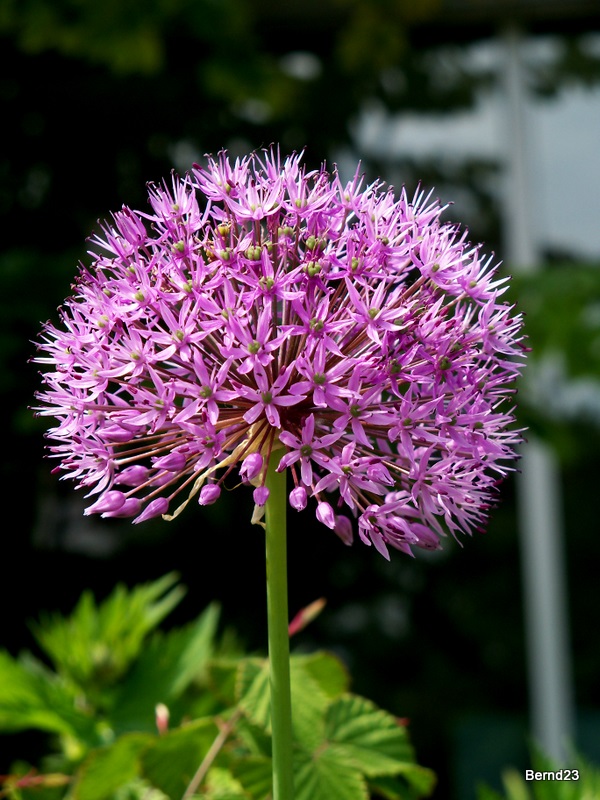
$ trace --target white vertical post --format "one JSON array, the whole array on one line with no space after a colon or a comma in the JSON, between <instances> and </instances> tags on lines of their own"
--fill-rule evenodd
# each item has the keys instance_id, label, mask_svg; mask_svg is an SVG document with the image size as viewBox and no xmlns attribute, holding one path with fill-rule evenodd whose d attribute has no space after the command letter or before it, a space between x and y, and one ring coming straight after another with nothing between
<instances>
[{"instance_id":1,"label":"white vertical post","mask_svg":"<svg viewBox=\"0 0 600 800\"><path fill-rule=\"evenodd\" d=\"M546 754L560 762L565 760L565 747L572 741L573 731L572 691L562 537L562 517L559 467L554 452L532 435L522 449L521 472L517 481L523 576L531 722L532 735ZM520 34L516 26L508 26L503 33L505 59L503 73L507 112L507 195L504 200L506 241L505 246L506 260L516 269L532 273L539 267L539 257L532 227L530 177L525 119L525 85L520 55Z\"/></svg>"}]
</instances>

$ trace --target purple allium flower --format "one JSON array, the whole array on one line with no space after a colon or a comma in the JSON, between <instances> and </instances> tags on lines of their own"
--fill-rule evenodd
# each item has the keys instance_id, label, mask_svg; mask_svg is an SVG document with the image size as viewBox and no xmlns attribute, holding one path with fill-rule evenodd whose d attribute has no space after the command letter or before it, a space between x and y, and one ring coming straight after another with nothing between
<instances>
[{"instance_id":1,"label":"purple allium flower","mask_svg":"<svg viewBox=\"0 0 600 800\"><path fill-rule=\"evenodd\" d=\"M511 387L522 366L521 318L501 299L505 280L455 226L440 222L441 207L419 192L411 199L377 183L364 187L359 173L345 185L335 170L305 171L297 154L282 161L277 151L269 151L231 162L225 152L168 186L151 186L149 214L122 208L93 240L92 266L82 268L72 296L61 309L59 325L45 324L37 362L46 365L39 413L57 418L51 450L66 475L88 490L92 500L87 512L143 520L161 514L170 520L196 495L202 505L216 501L224 483L252 482L257 505L267 502L266 469L272 457L291 475L290 505L299 511L312 501L318 520L350 544L354 517L359 537L388 557L388 545L409 553L412 547L437 548L444 533L470 533L484 524L498 481L508 473L520 435L512 426Z\"/></svg>"}]
</instances>

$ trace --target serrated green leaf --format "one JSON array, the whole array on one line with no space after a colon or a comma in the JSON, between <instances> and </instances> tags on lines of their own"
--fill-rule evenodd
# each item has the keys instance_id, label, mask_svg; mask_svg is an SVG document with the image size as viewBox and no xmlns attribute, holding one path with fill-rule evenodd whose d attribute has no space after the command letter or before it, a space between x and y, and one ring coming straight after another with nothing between
<instances>
[{"instance_id":1,"label":"serrated green leaf","mask_svg":"<svg viewBox=\"0 0 600 800\"><path fill-rule=\"evenodd\" d=\"M405 775L389 776L380 776L368 779L369 790L377 796L389 800L417 800L431 796L436 783L436 777L432 771L417 765L411 765L408 769L412 777L411 782L407 781Z\"/></svg>"},{"instance_id":2,"label":"serrated green leaf","mask_svg":"<svg viewBox=\"0 0 600 800\"><path fill-rule=\"evenodd\" d=\"M414 764L414 753L405 728L397 723L394 717L363 697L348 694L333 703L328 710L326 721L326 740L343 745L344 750L366 776L396 775L408 764Z\"/></svg>"},{"instance_id":3,"label":"serrated green leaf","mask_svg":"<svg viewBox=\"0 0 600 800\"><path fill-rule=\"evenodd\" d=\"M243 717L238 722L236 726L236 734L248 753L253 756L267 757L270 761L272 750L272 742L269 733L263 728L253 724L247 718Z\"/></svg>"},{"instance_id":4,"label":"serrated green leaf","mask_svg":"<svg viewBox=\"0 0 600 800\"><path fill-rule=\"evenodd\" d=\"M31 626L40 645L52 660L58 673L66 676L88 693L116 683L139 653L145 638L180 601L185 591L181 586L174 586L178 576L172 573L154 582L138 586L131 590L119 584L107 599L97 606L91 592L84 592L72 614L67 618L56 615L43 616L40 623Z\"/></svg>"},{"instance_id":5,"label":"serrated green leaf","mask_svg":"<svg viewBox=\"0 0 600 800\"><path fill-rule=\"evenodd\" d=\"M74 691L63 680L30 655L23 655L17 660L4 652L0 652L0 730L9 731L36 729L71 737L92 740L94 736L95 724L93 718L83 710L77 708Z\"/></svg>"},{"instance_id":6,"label":"serrated green leaf","mask_svg":"<svg viewBox=\"0 0 600 800\"><path fill-rule=\"evenodd\" d=\"M187 632L182 636L184 643L180 650L175 677L172 688L172 696L178 696L195 680L205 673L206 666L214 651L214 641L220 613L219 605L213 602L204 611L196 621L187 629L182 629Z\"/></svg>"},{"instance_id":7,"label":"serrated green leaf","mask_svg":"<svg viewBox=\"0 0 600 800\"><path fill-rule=\"evenodd\" d=\"M368 792L366 783L360 772L337 746L331 745L312 754L304 752L297 752L294 757L294 794L295 800L368 800Z\"/></svg>"},{"instance_id":8,"label":"serrated green leaf","mask_svg":"<svg viewBox=\"0 0 600 800\"><path fill-rule=\"evenodd\" d=\"M174 630L166 634L155 634L118 688L109 717L111 724L117 732L129 730L155 730L155 705L163 702L171 710L173 724L178 724L180 715L187 709L178 707L176 702L193 680L203 676L214 649L214 640L219 614L219 607L212 603L198 619L186 627Z\"/></svg>"},{"instance_id":9,"label":"serrated green leaf","mask_svg":"<svg viewBox=\"0 0 600 800\"><path fill-rule=\"evenodd\" d=\"M270 795L272 788L272 763L270 758L255 756L251 756L237 759L233 761L230 767L232 773L237 779L247 794L255 800L261 800Z\"/></svg>"},{"instance_id":10,"label":"serrated green leaf","mask_svg":"<svg viewBox=\"0 0 600 800\"><path fill-rule=\"evenodd\" d=\"M140 765L139 757L141 752L151 742L152 736L141 734L130 734L120 738L113 744L91 751L79 769L72 791L73 800L110 800L115 792L139 775Z\"/></svg>"},{"instance_id":11,"label":"serrated green leaf","mask_svg":"<svg viewBox=\"0 0 600 800\"><path fill-rule=\"evenodd\" d=\"M141 755L141 773L146 780L172 798L178 798L182 796L219 732L213 719L201 719L154 739L153 743Z\"/></svg>"},{"instance_id":12,"label":"serrated green leaf","mask_svg":"<svg viewBox=\"0 0 600 800\"><path fill-rule=\"evenodd\" d=\"M333 654L322 651L307 655L293 655L290 663L299 665L309 677L314 680L323 694L330 699L335 699L348 690L350 681L348 672L344 664Z\"/></svg>"},{"instance_id":13,"label":"serrated green leaf","mask_svg":"<svg viewBox=\"0 0 600 800\"><path fill-rule=\"evenodd\" d=\"M207 674L206 681L211 692L222 702L228 707L235 705L238 699L236 693L236 688L240 658L219 658L211 660L207 666Z\"/></svg>"},{"instance_id":14,"label":"serrated green leaf","mask_svg":"<svg viewBox=\"0 0 600 800\"><path fill-rule=\"evenodd\" d=\"M322 689L311 673L311 667L325 684L330 692L335 692L342 683L342 677L330 667L324 666L324 662L318 659L292 657L290 661L290 671L293 731L295 740L311 751L323 741L325 728L325 713L331 699ZM239 705L251 722L270 732L270 699L269 664L267 660L246 659L240 663L237 685L237 694L239 698Z\"/></svg>"},{"instance_id":15,"label":"serrated green leaf","mask_svg":"<svg viewBox=\"0 0 600 800\"><path fill-rule=\"evenodd\" d=\"M229 770L221 767L213 767L208 771L202 793L202 797L208 800L248 800L248 795L245 793L241 784L233 775Z\"/></svg>"},{"instance_id":16,"label":"serrated green leaf","mask_svg":"<svg viewBox=\"0 0 600 800\"><path fill-rule=\"evenodd\" d=\"M239 702L239 706L253 724L257 725L265 730L270 730L270 704L269 663L266 659L249 658L241 661L239 665L236 683L236 694Z\"/></svg>"},{"instance_id":17,"label":"serrated green leaf","mask_svg":"<svg viewBox=\"0 0 600 800\"><path fill-rule=\"evenodd\" d=\"M319 684L312 676L310 670L310 663L300 659L292 658L290 665L292 711L292 726L295 740L308 750L313 750L321 744L325 737L325 715L330 702L330 697L321 688Z\"/></svg>"}]
</instances>

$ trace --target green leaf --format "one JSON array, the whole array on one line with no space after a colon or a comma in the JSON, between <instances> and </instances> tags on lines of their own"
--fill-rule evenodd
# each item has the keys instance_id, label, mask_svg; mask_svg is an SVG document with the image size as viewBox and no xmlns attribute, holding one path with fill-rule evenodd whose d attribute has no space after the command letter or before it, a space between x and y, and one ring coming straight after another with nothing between
<instances>
[{"instance_id":1,"label":"green leaf","mask_svg":"<svg viewBox=\"0 0 600 800\"><path fill-rule=\"evenodd\" d=\"M231 772L237 779L243 788L250 796L256 800L261 800L270 795L272 788L272 763L270 758L258 756L251 756L234 760L230 766Z\"/></svg>"},{"instance_id":2,"label":"green leaf","mask_svg":"<svg viewBox=\"0 0 600 800\"><path fill-rule=\"evenodd\" d=\"M306 662L301 659L292 658L290 666L292 709L292 721L295 740L308 750L313 750L321 744L325 737L325 715L330 702L330 697L312 676L309 667L312 662Z\"/></svg>"},{"instance_id":3,"label":"green leaf","mask_svg":"<svg viewBox=\"0 0 600 800\"><path fill-rule=\"evenodd\" d=\"M380 709L369 700L355 695L346 695L331 705L327 715L326 735L328 740L344 745L344 750L367 776L388 775L395 775L407 764L414 764L414 753L405 728L397 723L392 715Z\"/></svg>"},{"instance_id":4,"label":"green leaf","mask_svg":"<svg viewBox=\"0 0 600 800\"><path fill-rule=\"evenodd\" d=\"M232 774L229 770L219 767L213 767L208 772L202 794L202 797L208 800L248 800L248 796L245 792L241 784Z\"/></svg>"},{"instance_id":5,"label":"green leaf","mask_svg":"<svg viewBox=\"0 0 600 800\"><path fill-rule=\"evenodd\" d=\"M406 729L398 723L392 715L382 710L370 701L364 698L348 694L333 703L328 710L326 720L326 735L327 741L336 743L348 759L367 777L401 776L417 792L425 795L431 792L435 781L435 776L431 771L416 764L413 749L409 741Z\"/></svg>"},{"instance_id":6,"label":"green leaf","mask_svg":"<svg viewBox=\"0 0 600 800\"><path fill-rule=\"evenodd\" d=\"M40 645L51 658L58 672L66 676L87 691L99 690L103 687L114 685L141 651L145 638L180 601L185 591L182 587L173 585L177 582L177 575L171 573L154 582L141 585L130 590L119 584L109 597L97 606L91 592L85 592L70 617L66 618L56 615L43 616L40 623L31 627Z\"/></svg>"},{"instance_id":7,"label":"green leaf","mask_svg":"<svg viewBox=\"0 0 600 800\"><path fill-rule=\"evenodd\" d=\"M236 690L240 660L239 658L219 658L211 660L207 667L207 683L212 693L222 702L229 707L237 703L238 697Z\"/></svg>"},{"instance_id":8,"label":"green leaf","mask_svg":"<svg viewBox=\"0 0 600 800\"><path fill-rule=\"evenodd\" d=\"M197 620L183 633L172 688L172 696L179 696L192 682L200 677L205 671L208 660L212 657L214 650L214 640L220 613L220 607L214 603L209 605Z\"/></svg>"},{"instance_id":9,"label":"green leaf","mask_svg":"<svg viewBox=\"0 0 600 800\"><path fill-rule=\"evenodd\" d=\"M330 696L337 693L346 680L345 674L336 666L320 656L316 658L306 657L292 657L290 661L290 670L292 709L292 719L294 738L307 749L312 750L323 741L325 713L330 702ZM270 701L269 664L267 660L253 659L246 659L240 663L237 686L239 705L252 723L270 732ZM321 687L319 681L327 690L327 694Z\"/></svg>"},{"instance_id":10,"label":"green leaf","mask_svg":"<svg viewBox=\"0 0 600 800\"><path fill-rule=\"evenodd\" d=\"M503 800L503 797L498 793L489 787L485 785L479 785L477 788L477 800Z\"/></svg>"},{"instance_id":11,"label":"green leaf","mask_svg":"<svg viewBox=\"0 0 600 800\"><path fill-rule=\"evenodd\" d=\"M94 719L86 712L77 708L74 691L61 678L53 673L30 655L22 655L18 661L5 652L0 651L0 730L9 731L36 729L76 738L92 738L95 727Z\"/></svg>"},{"instance_id":12,"label":"green leaf","mask_svg":"<svg viewBox=\"0 0 600 800\"><path fill-rule=\"evenodd\" d=\"M348 690L350 681L349 675L345 665L335 656L322 650L309 655L292 655L291 663L299 666L306 674L315 681L321 691L330 699L335 699Z\"/></svg>"},{"instance_id":13,"label":"green leaf","mask_svg":"<svg viewBox=\"0 0 600 800\"><path fill-rule=\"evenodd\" d=\"M165 703L172 714L171 724L178 724L180 716L186 712L185 705L178 706L177 701L192 682L205 676L208 662L214 652L214 640L219 614L219 607L212 603L196 621L183 628L173 630L167 634L155 633L117 690L109 718L116 731L155 729L155 706L159 703Z\"/></svg>"},{"instance_id":14,"label":"green leaf","mask_svg":"<svg viewBox=\"0 0 600 800\"><path fill-rule=\"evenodd\" d=\"M236 726L236 734L240 741L248 753L253 756L265 757L271 760L272 748L271 736L265 729L254 724L247 717L242 717L238 722Z\"/></svg>"},{"instance_id":15,"label":"green leaf","mask_svg":"<svg viewBox=\"0 0 600 800\"><path fill-rule=\"evenodd\" d=\"M368 800L368 792L366 783L360 772L346 756L340 748L333 745L310 754L303 752L296 752L294 759L294 788L295 800Z\"/></svg>"},{"instance_id":16,"label":"green leaf","mask_svg":"<svg viewBox=\"0 0 600 800\"><path fill-rule=\"evenodd\" d=\"M139 757L141 752L151 741L152 737L142 734L130 734L120 738L113 744L91 751L79 769L72 793L74 800L110 800L115 792L139 775L140 767Z\"/></svg>"},{"instance_id":17,"label":"green leaf","mask_svg":"<svg viewBox=\"0 0 600 800\"><path fill-rule=\"evenodd\" d=\"M510 800L532 800L532 796L529 792L527 785L521 775L515 770L508 770L502 775L504 787Z\"/></svg>"},{"instance_id":18,"label":"green leaf","mask_svg":"<svg viewBox=\"0 0 600 800\"><path fill-rule=\"evenodd\" d=\"M185 791L219 732L213 719L201 719L154 739L150 747L145 750L141 757L142 776L154 786L172 798L180 798Z\"/></svg>"},{"instance_id":19,"label":"green leaf","mask_svg":"<svg viewBox=\"0 0 600 800\"><path fill-rule=\"evenodd\" d=\"M241 661L239 665L236 683L236 693L240 707L252 723L266 730L270 730L270 701L269 664L267 659L249 658Z\"/></svg>"},{"instance_id":20,"label":"green leaf","mask_svg":"<svg viewBox=\"0 0 600 800\"><path fill-rule=\"evenodd\" d=\"M417 800L420 798L429 797L433 790L435 783L431 772L415 765L414 769L417 771L422 769L427 775L423 779L424 786L420 787L414 783L409 783L401 776L381 776L368 779L368 785L370 792L374 793L377 797L385 798L385 800Z\"/></svg>"}]
</instances>

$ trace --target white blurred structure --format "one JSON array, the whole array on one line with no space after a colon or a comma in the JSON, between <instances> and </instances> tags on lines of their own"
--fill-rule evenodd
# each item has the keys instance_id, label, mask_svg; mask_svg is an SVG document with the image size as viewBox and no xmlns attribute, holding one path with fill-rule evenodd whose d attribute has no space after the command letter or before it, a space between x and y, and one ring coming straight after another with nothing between
<instances>
[{"instance_id":1,"label":"white blurred structure","mask_svg":"<svg viewBox=\"0 0 600 800\"><path fill-rule=\"evenodd\" d=\"M521 471L517 481L522 556L531 722L532 734L543 751L561 763L565 761L568 747L573 741L573 701L563 543L560 475L556 457L550 448L532 435L522 449ZM503 72L507 114L506 144L505 258L514 268L530 272L539 268L540 260L534 239L531 210L534 197L531 184L530 147L527 134L525 82L521 62L521 34L515 25L504 30L505 60Z\"/></svg>"}]
</instances>

